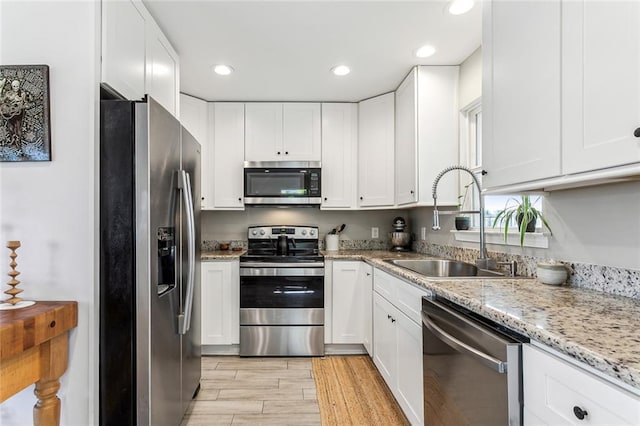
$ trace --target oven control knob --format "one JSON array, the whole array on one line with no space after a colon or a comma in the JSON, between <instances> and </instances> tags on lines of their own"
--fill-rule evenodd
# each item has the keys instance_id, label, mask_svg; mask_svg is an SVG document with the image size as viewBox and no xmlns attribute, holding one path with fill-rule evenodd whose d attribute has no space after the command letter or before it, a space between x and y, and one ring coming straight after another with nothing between
<instances>
[{"instance_id":1,"label":"oven control knob","mask_svg":"<svg viewBox=\"0 0 640 426\"><path fill-rule=\"evenodd\" d=\"M265 235L265 230L263 229L260 230L260 235L263 236Z\"/></svg>"},{"instance_id":2,"label":"oven control knob","mask_svg":"<svg viewBox=\"0 0 640 426\"><path fill-rule=\"evenodd\" d=\"M303 229L301 232L301 233L304 237L307 233L307 231Z\"/></svg>"},{"instance_id":3,"label":"oven control knob","mask_svg":"<svg viewBox=\"0 0 640 426\"><path fill-rule=\"evenodd\" d=\"M313 230L310 230L310 235L313 236L315 235L315 230L311 229Z\"/></svg>"},{"instance_id":4,"label":"oven control knob","mask_svg":"<svg viewBox=\"0 0 640 426\"><path fill-rule=\"evenodd\" d=\"M255 236L258 234L258 231L254 229L254 231L253 229L251 233L254 237Z\"/></svg>"}]
</instances>

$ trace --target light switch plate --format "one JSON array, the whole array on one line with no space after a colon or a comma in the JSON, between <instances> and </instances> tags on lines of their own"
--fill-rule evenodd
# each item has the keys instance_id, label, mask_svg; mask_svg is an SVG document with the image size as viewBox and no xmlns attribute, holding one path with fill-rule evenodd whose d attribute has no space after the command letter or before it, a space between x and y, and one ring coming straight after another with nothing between
<instances>
[{"instance_id":1,"label":"light switch plate","mask_svg":"<svg viewBox=\"0 0 640 426\"><path fill-rule=\"evenodd\" d=\"M426 240L426 227L421 227L421 240Z\"/></svg>"},{"instance_id":2,"label":"light switch plate","mask_svg":"<svg viewBox=\"0 0 640 426\"><path fill-rule=\"evenodd\" d=\"M372 227L371 230L371 237L374 238L379 238L379 228L377 227Z\"/></svg>"}]
</instances>

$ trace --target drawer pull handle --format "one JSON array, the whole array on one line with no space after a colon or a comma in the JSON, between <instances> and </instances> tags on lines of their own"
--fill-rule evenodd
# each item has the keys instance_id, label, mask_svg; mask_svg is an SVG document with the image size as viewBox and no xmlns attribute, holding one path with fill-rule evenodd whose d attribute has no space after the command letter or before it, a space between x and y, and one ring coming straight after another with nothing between
<instances>
[{"instance_id":1,"label":"drawer pull handle","mask_svg":"<svg viewBox=\"0 0 640 426\"><path fill-rule=\"evenodd\" d=\"M56 321L54 320L50 322L49 326L50 328L54 328L56 325Z\"/></svg>"},{"instance_id":2,"label":"drawer pull handle","mask_svg":"<svg viewBox=\"0 0 640 426\"><path fill-rule=\"evenodd\" d=\"M573 409L574 414L579 420L583 420L588 414L588 412L580 407L578 406L574 406Z\"/></svg>"},{"instance_id":3,"label":"drawer pull handle","mask_svg":"<svg viewBox=\"0 0 640 426\"><path fill-rule=\"evenodd\" d=\"M639 137L640 139L640 127L636 129L635 128L634 135L635 137Z\"/></svg>"}]
</instances>

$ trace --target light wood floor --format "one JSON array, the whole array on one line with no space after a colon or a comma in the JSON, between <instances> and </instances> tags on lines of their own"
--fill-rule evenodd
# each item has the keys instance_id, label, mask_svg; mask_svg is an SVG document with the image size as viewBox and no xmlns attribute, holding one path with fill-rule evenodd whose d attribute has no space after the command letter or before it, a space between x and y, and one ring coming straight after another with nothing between
<instances>
[{"instance_id":1,"label":"light wood floor","mask_svg":"<svg viewBox=\"0 0 640 426\"><path fill-rule=\"evenodd\" d=\"M202 358L202 373L200 393L190 406L181 426L253 424L292 425L321 425L321 420L312 370L311 358L240 358L236 356L210 356Z\"/></svg>"}]
</instances>

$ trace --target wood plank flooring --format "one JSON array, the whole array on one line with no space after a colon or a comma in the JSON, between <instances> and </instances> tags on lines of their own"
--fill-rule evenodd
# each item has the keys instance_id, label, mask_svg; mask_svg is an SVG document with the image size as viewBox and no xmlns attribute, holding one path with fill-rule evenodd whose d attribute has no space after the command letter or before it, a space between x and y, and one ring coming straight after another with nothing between
<instances>
[{"instance_id":1,"label":"wood plank flooring","mask_svg":"<svg viewBox=\"0 0 640 426\"><path fill-rule=\"evenodd\" d=\"M317 394L322 396L324 402L323 414L325 426L334 425L403 425L408 424L397 404L381 377L367 356L308 358L241 358L237 356L204 356L202 360L201 391L188 409L181 426L238 425L242 424L261 425L323 425ZM324 369L315 379L313 366ZM316 389L316 378L322 389ZM345 408L338 411L335 406Z\"/></svg>"},{"instance_id":2,"label":"wood plank flooring","mask_svg":"<svg viewBox=\"0 0 640 426\"><path fill-rule=\"evenodd\" d=\"M313 378L311 358L242 358L235 356L208 356L202 358L202 375L200 392L187 411L181 426L237 425L242 424L261 425L320 425L321 421L316 392L316 385Z\"/></svg>"}]
</instances>

